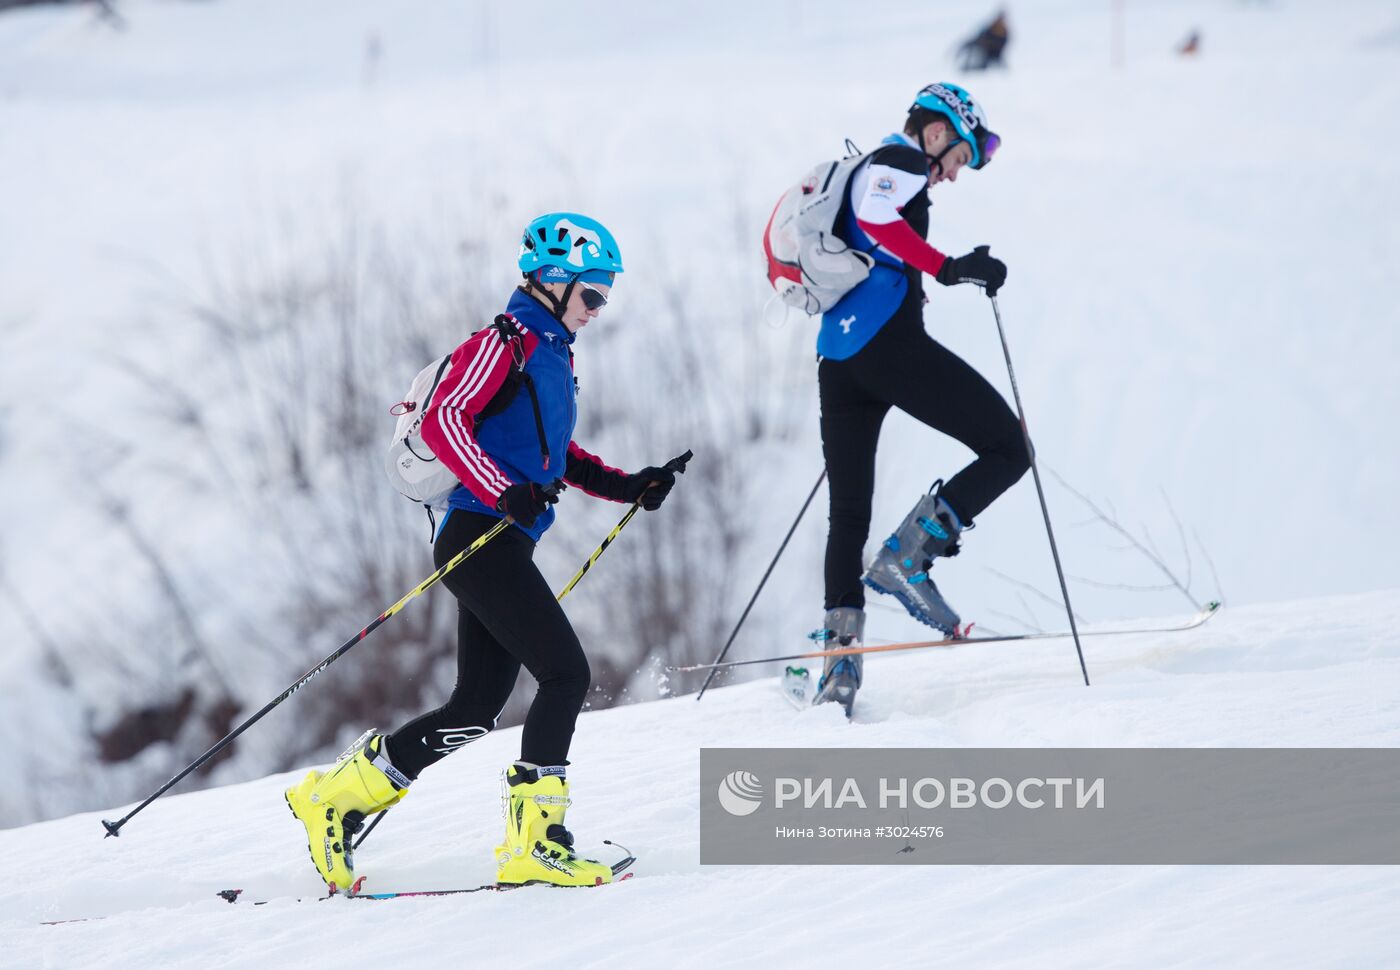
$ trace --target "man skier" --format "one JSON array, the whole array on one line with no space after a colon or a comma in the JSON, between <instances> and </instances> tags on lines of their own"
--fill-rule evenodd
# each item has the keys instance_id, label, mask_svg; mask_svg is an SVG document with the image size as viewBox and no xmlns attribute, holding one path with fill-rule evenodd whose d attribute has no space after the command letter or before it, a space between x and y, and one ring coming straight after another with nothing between
<instances>
[{"instance_id":1,"label":"man skier","mask_svg":"<svg viewBox=\"0 0 1400 970\"><path fill-rule=\"evenodd\" d=\"M981 108L962 87L945 83L924 87L909 110L902 133L892 134L853 171L836 231L849 246L869 253L876 260L869 276L823 315L818 341L821 430L830 491L829 531L825 559L825 621L817 636L831 646L864 643L864 584L896 597L914 617L952 637L961 621L939 593L929 573L935 559L957 554L959 534L996 498L1024 474L1030 462L1017 418L997 391L971 367L923 331L924 273L945 286L973 282L992 296L1006 280L1006 266L983 247L958 258L946 256L927 243L930 187L955 182L963 168L983 169L1001 142L987 127ZM920 499L861 576L861 559L870 524L876 452L881 423L892 406L967 445L977 456L973 462ZM862 680L862 655L828 658L815 700L842 702L848 714Z\"/></svg>"},{"instance_id":2,"label":"man skier","mask_svg":"<svg viewBox=\"0 0 1400 970\"><path fill-rule=\"evenodd\" d=\"M535 544L554 519L557 477L597 497L657 509L676 481L672 470L651 466L631 475L610 467L572 441L576 415L572 346L579 332L602 310L623 263L610 231L593 219L571 213L551 213L531 221L524 233L518 263L524 279L493 326L479 331L454 351L449 369L425 410L421 438L460 481L434 543L434 557L439 569L507 515L514 523L441 579L459 601L457 683L446 705L410 721L390 735L368 731L324 774L313 770L285 795L290 808L305 826L314 865L333 892L356 885L351 844L365 817L396 804L424 769L494 728L523 664L539 685L523 726L520 758L507 769L508 798L505 840L496 850L499 882L589 886L612 881L610 866L578 856L564 821L570 797L565 771L571 738L590 682L589 664L571 624L532 560Z\"/></svg>"}]
</instances>

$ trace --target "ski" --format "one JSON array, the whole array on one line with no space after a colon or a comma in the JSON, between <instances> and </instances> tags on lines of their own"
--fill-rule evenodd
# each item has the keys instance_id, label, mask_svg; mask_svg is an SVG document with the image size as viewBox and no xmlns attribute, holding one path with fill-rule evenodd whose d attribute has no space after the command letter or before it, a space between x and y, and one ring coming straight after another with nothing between
<instances>
[{"instance_id":1,"label":"ski","mask_svg":"<svg viewBox=\"0 0 1400 970\"><path fill-rule=\"evenodd\" d=\"M436 890L369 892L361 890L366 877L360 877L354 885L354 891L347 893L334 892L323 896L294 898L293 902L321 902L336 899L380 901L399 898L453 896L485 892L506 892L529 887L541 886L556 889L587 889L609 884L599 883L594 886L562 886L542 881L534 881L518 884L489 883L467 888ZM626 881L636 875L628 870L637 859L630 855L611 866L616 882ZM243 889L230 889L217 892L219 897L230 903L241 901ZM258 906L285 900L266 899L251 901L248 905Z\"/></svg>"},{"instance_id":2,"label":"ski","mask_svg":"<svg viewBox=\"0 0 1400 970\"><path fill-rule=\"evenodd\" d=\"M1002 643L1063 638L1071 636L1069 630L993 636L965 636L926 641L915 641L869 646L842 648L789 655L709 664L673 665L663 668L668 672L688 672L723 669L737 666L839 656L941 647L954 647L973 644ZM1114 630L1080 631L1080 637L1095 637L1182 632L1200 627L1218 613L1222 604L1213 600L1189 621L1173 626L1148 626Z\"/></svg>"},{"instance_id":3,"label":"ski","mask_svg":"<svg viewBox=\"0 0 1400 970\"><path fill-rule=\"evenodd\" d=\"M590 889L598 886L562 886L541 881L533 881L520 884L490 883L468 888L435 890L376 892L365 892L360 890L366 877L361 876L354 885L356 891L348 893L333 892L323 896L291 898L292 902L321 902L336 899L380 901L399 898L448 896L487 892L505 892L530 887L540 886L557 889ZM627 857L611 865L615 882L629 881L635 874L629 870L637 858L629 853ZM103 920L110 918L110 915L45 921L41 925L51 926ZM232 904L241 901L244 889L226 889L215 893L218 897ZM266 899L247 901L245 905L260 906L275 902L290 901L285 899Z\"/></svg>"}]
</instances>

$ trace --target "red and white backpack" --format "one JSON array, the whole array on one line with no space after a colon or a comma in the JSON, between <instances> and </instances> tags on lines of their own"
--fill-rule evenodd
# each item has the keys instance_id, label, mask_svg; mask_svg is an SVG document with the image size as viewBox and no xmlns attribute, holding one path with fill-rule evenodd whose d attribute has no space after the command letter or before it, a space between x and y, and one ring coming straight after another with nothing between
<instances>
[{"instance_id":1,"label":"red and white backpack","mask_svg":"<svg viewBox=\"0 0 1400 970\"><path fill-rule=\"evenodd\" d=\"M834 232L853 172L867 158L847 142L853 153L842 159L820 163L781 196L764 231L764 250L769 280L783 302L812 315L823 313L836 304L845 294L867 278L875 261L869 254L849 247Z\"/></svg>"}]
</instances>

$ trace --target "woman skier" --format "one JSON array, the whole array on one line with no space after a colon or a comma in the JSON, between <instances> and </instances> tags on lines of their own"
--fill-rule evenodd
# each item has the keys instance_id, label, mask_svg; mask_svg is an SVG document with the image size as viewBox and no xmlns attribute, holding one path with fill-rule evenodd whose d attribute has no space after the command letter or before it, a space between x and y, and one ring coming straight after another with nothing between
<instances>
[{"instance_id":1,"label":"woman skier","mask_svg":"<svg viewBox=\"0 0 1400 970\"><path fill-rule=\"evenodd\" d=\"M571 738L590 683L589 663L570 623L532 560L535 544L553 521L558 478L600 498L657 509L676 482L672 470L651 466L631 475L603 463L572 441L577 409L571 347L580 331L605 307L613 283L623 267L617 242L601 223L576 213L549 213L530 222L523 236L518 264L524 279L493 326L479 331L454 351L449 369L424 412L422 439L460 481L435 539L434 558L439 568L508 515L514 523L441 579L459 604L457 684L447 703L388 734L368 731L324 774L313 770L285 795L290 808L306 829L313 863L333 892L356 886L351 842L367 817L397 803L424 769L494 728L523 664L539 685L524 723L519 760L505 770L509 798L504 842L496 849L498 882L591 885L612 881L610 866L578 856L564 821L570 797L565 773Z\"/></svg>"}]
</instances>

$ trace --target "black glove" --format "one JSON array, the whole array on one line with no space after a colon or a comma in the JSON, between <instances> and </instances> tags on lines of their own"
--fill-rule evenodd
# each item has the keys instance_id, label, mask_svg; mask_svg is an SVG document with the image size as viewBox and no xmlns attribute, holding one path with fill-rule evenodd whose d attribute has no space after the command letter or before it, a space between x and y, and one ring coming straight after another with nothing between
<instances>
[{"instance_id":1,"label":"black glove","mask_svg":"<svg viewBox=\"0 0 1400 970\"><path fill-rule=\"evenodd\" d=\"M627 477L623 485L623 501L634 504L640 497L642 508L648 511L654 511L658 509L676 482L675 472L665 467L650 466Z\"/></svg>"},{"instance_id":2,"label":"black glove","mask_svg":"<svg viewBox=\"0 0 1400 970\"><path fill-rule=\"evenodd\" d=\"M1003 262L990 256L988 246L978 246L973 252L957 258L947 258L935 277L939 283L948 286L964 283L973 283L984 287L987 297L995 296L1000 287L1004 284L1007 276L1007 268Z\"/></svg>"},{"instance_id":3,"label":"black glove","mask_svg":"<svg viewBox=\"0 0 1400 970\"><path fill-rule=\"evenodd\" d=\"M531 482L510 485L501 494L496 506L497 510L506 513L518 524L527 528L533 526L539 516L559 500L557 491Z\"/></svg>"}]
</instances>

